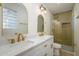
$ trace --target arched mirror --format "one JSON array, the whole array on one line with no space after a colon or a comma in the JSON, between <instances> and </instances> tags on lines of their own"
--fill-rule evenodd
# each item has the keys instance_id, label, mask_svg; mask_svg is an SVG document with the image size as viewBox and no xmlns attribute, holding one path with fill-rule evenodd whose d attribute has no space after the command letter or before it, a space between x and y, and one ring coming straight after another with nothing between
<instances>
[{"instance_id":1,"label":"arched mirror","mask_svg":"<svg viewBox=\"0 0 79 59\"><path fill-rule=\"evenodd\" d=\"M19 3L3 3L3 35L6 35L4 36L13 34L14 35L16 33L20 33L27 34L28 32L28 15L27 10L23 4Z\"/></svg>"},{"instance_id":2,"label":"arched mirror","mask_svg":"<svg viewBox=\"0 0 79 59\"><path fill-rule=\"evenodd\" d=\"M38 32L44 32L44 19L42 15L39 15L38 18Z\"/></svg>"}]
</instances>

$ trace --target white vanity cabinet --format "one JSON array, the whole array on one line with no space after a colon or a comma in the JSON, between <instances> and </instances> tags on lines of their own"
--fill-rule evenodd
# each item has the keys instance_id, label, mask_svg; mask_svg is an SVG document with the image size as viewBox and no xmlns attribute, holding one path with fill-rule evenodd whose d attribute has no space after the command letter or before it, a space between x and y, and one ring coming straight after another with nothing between
<instances>
[{"instance_id":1,"label":"white vanity cabinet","mask_svg":"<svg viewBox=\"0 0 79 59\"><path fill-rule=\"evenodd\" d=\"M49 39L45 41L30 49L19 54L16 56L53 56L53 39Z\"/></svg>"}]
</instances>

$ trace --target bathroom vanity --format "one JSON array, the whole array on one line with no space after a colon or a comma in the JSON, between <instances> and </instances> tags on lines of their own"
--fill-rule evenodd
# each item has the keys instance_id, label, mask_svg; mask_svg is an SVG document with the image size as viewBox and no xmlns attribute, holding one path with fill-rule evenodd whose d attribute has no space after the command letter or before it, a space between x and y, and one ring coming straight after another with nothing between
<instances>
[{"instance_id":1,"label":"bathroom vanity","mask_svg":"<svg viewBox=\"0 0 79 59\"><path fill-rule=\"evenodd\" d=\"M11 56L53 56L53 37L48 35L44 35L44 36L29 38L26 38L26 40L18 43L18 42L14 44L10 44L1 46L0 49L0 56L3 55L4 56L8 56L6 55Z\"/></svg>"}]
</instances>

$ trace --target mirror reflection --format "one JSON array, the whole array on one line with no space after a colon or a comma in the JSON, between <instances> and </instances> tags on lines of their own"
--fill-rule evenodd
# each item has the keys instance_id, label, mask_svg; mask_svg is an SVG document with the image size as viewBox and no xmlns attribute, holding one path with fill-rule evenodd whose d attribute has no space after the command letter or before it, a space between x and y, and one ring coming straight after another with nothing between
<instances>
[{"instance_id":1,"label":"mirror reflection","mask_svg":"<svg viewBox=\"0 0 79 59\"><path fill-rule=\"evenodd\" d=\"M20 3L4 3L3 6L3 34L4 36L9 35L14 35L16 33L20 33L27 34L28 32L28 14L26 8L24 7L25 6Z\"/></svg>"},{"instance_id":2,"label":"mirror reflection","mask_svg":"<svg viewBox=\"0 0 79 59\"><path fill-rule=\"evenodd\" d=\"M39 15L38 18L38 32L44 32L44 19L42 15Z\"/></svg>"}]
</instances>

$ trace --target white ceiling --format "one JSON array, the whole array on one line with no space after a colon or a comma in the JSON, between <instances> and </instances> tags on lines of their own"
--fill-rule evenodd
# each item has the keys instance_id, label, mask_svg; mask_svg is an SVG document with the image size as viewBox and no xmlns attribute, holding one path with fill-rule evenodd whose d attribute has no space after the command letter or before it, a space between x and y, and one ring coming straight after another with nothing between
<instances>
[{"instance_id":1,"label":"white ceiling","mask_svg":"<svg viewBox=\"0 0 79 59\"><path fill-rule=\"evenodd\" d=\"M52 14L54 14L67 11L72 10L74 3L44 3L44 4Z\"/></svg>"}]
</instances>

